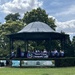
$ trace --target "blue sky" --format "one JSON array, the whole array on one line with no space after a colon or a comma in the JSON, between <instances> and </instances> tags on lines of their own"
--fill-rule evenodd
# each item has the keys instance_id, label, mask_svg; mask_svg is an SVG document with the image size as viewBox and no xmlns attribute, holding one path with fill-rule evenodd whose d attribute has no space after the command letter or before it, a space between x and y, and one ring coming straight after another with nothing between
<instances>
[{"instance_id":1,"label":"blue sky","mask_svg":"<svg viewBox=\"0 0 75 75\"><path fill-rule=\"evenodd\" d=\"M23 15L26 11L30 11L35 8L36 9L38 7L40 7L46 10L46 11L50 18L51 17L55 18L55 21L56 19L55 23L57 26L56 30L60 32L60 31L64 31L65 33L70 34L71 38L75 35L75 0L0 0L0 22L4 23L4 18L7 14L12 13L14 13L19 12L22 17Z\"/></svg>"}]
</instances>

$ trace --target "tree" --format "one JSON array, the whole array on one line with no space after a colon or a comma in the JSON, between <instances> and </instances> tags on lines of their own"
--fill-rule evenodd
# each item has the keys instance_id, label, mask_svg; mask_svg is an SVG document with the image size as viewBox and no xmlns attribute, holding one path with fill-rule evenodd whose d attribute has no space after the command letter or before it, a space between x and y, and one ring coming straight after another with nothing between
<instances>
[{"instance_id":1,"label":"tree","mask_svg":"<svg viewBox=\"0 0 75 75\"><path fill-rule=\"evenodd\" d=\"M75 36L73 36L72 43L72 44L74 51L74 57L75 55Z\"/></svg>"},{"instance_id":2,"label":"tree","mask_svg":"<svg viewBox=\"0 0 75 75\"><path fill-rule=\"evenodd\" d=\"M8 54L9 50L9 39L5 36L8 34L15 33L22 29L24 27L24 23L20 21L9 21L11 20L8 21L0 26L0 56L7 56L9 53Z\"/></svg>"},{"instance_id":3,"label":"tree","mask_svg":"<svg viewBox=\"0 0 75 75\"><path fill-rule=\"evenodd\" d=\"M75 36L73 36L72 43L74 45L75 45ZM74 47L75 47L75 46L74 46Z\"/></svg>"},{"instance_id":4,"label":"tree","mask_svg":"<svg viewBox=\"0 0 75 75\"><path fill-rule=\"evenodd\" d=\"M32 11L28 12L25 13L23 19L23 23L24 21L27 25L28 24L32 22L39 21L43 22L47 24L53 29L55 30L56 26L55 23L55 19L51 18L50 19L46 13L46 11L40 8L36 8L38 9L33 9Z\"/></svg>"},{"instance_id":5,"label":"tree","mask_svg":"<svg viewBox=\"0 0 75 75\"><path fill-rule=\"evenodd\" d=\"M66 37L68 38L65 40L65 52L66 56L72 57L73 55L74 57L74 49L72 43L70 39L70 37Z\"/></svg>"},{"instance_id":6,"label":"tree","mask_svg":"<svg viewBox=\"0 0 75 75\"><path fill-rule=\"evenodd\" d=\"M19 20L20 15L18 14L20 13L11 14L13 13L9 14L5 17L6 23L9 19L10 20L14 21Z\"/></svg>"}]
</instances>

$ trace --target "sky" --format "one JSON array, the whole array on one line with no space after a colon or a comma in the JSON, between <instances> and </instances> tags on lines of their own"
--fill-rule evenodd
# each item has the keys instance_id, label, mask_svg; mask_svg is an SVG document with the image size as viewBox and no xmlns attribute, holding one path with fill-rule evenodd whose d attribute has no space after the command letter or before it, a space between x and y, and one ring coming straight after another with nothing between
<instances>
[{"instance_id":1,"label":"sky","mask_svg":"<svg viewBox=\"0 0 75 75\"><path fill-rule=\"evenodd\" d=\"M3 23L5 22L4 18L6 18L4 17L10 13L18 13L16 12L20 13L21 16L23 16L25 12L30 11L33 9L35 9L39 7L40 7L45 10L49 17L51 17L55 19L55 23L57 27L56 26L56 31L61 32L61 31L67 33L65 34L69 34L72 41L72 37L75 36L75 0L0 0L0 22Z\"/></svg>"}]
</instances>

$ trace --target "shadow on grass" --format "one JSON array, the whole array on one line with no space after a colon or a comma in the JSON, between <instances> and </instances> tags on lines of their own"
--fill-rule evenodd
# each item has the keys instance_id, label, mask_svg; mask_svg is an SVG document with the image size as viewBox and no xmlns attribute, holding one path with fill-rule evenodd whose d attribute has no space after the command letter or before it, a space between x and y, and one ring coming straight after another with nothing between
<instances>
[{"instance_id":1,"label":"shadow on grass","mask_svg":"<svg viewBox=\"0 0 75 75\"><path fill-rule=\"evenodd\" d=\"M46 73L43 73L45 74L41 74L44 75L50 75Z\"/></svg>"}]
</instances>

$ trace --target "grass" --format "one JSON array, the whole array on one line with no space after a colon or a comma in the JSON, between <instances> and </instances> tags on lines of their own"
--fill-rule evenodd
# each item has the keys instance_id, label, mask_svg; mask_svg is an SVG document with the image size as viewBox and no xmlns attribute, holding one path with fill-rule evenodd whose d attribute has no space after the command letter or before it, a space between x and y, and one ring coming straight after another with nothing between
<instances>
[{"instance_id":1,"label":"grass","mask_svg":"<svg viewBox=\"0 0 75 75\"><path fill-rule=\"evenodd\" d=\"M0 75L75 75L75 67L61 68L9 68L5 67L7 68L0 68Z\"/></svg>"}]
</instances>

